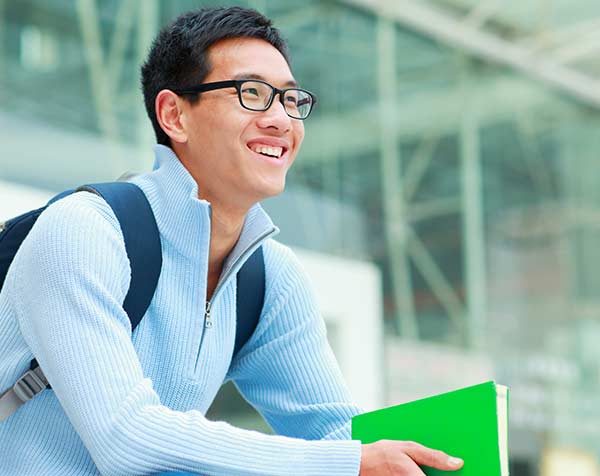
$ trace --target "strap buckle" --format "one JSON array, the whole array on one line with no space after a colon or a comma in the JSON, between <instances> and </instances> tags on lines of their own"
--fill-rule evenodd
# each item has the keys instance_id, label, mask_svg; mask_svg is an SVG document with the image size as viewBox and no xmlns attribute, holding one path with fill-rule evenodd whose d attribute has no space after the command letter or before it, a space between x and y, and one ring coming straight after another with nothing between
<instances>
[{"instance_id":1,"label":"strap buckle","mask_svg":"<svg viewBox=\"0 0 600 476\"><path fill-rule=\"evenodd\" d=\"M41 373L41 377L35 370L29 370L18 379L13 387L14 392L19 399L24 403L30 400L45 389L48 383L43 373Z\"/></svg>"}]
</instances>

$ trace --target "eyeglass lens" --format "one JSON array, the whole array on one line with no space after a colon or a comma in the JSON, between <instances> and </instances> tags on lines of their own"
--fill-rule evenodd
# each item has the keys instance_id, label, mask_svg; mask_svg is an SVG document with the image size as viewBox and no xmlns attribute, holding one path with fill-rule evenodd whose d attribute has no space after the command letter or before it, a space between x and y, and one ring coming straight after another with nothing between
<instances>
[{"instance_id":1,"label":"eyeglass lens","mask_svg":"<svg viewBox=\"0 0 600 476\"><path fill-rule=\"evenodd\" d=\"M240 96L243 106L249 109L257 111L264 111L271 101L274 90L266 83L255 81L246 81L240 85ZM294 118L302 119L307 117L310 112L312 105L312 97L305 91L298 89L289 89L284 92L283 103L287 114Z\"/></svg>"}]
</instances>

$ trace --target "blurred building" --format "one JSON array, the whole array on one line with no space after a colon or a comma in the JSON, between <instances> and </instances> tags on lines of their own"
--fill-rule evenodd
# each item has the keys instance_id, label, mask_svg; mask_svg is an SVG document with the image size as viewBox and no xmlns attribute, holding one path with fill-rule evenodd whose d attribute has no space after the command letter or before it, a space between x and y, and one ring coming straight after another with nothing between
<instances>
[{"instance_id":1,"label":"blurred building","mask_svg":"<svg viewBox=\"0 0 600 476\"><path fill-rule=\"evenodd\" d=\"M290 175L287 193L264 204L282 228L281 241L311 252L303 256L319 281L337 264L374 284L372 296L384 296L372 314L385 330L385 349L361 356L388 376L368 402L395 403L492 378L511 387L510 446L513 476L600 476L600 177L597 166L600 135L600 3L596 0L388 0L333 0L218 2L179 0L0 0L0 180L51 192L89 181L110 180L127 170L142 171L151 167L153 135L144 111L138 81L139 66L157 29L182 11L199 6L236 3L256 7L271 17L289 39L295 73L299 82L319 95L319 105L308 122L304 147ZM340 332L340 326L369 326L344 306L324 303L334 347L343 363L353 332ZM232 389L227 388L212 413L253 426ZM353 386L367 373L363 367L345 366ZM374 263L382 281L365 262ZM382 337L376 329L373 342Z\"/></svg>"}]
</instances>

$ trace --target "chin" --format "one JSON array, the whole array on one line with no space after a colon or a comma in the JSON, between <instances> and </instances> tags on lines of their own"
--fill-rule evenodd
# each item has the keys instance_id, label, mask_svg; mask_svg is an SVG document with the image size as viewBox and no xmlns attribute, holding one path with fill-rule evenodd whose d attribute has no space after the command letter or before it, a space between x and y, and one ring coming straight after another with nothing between
<instances>
[{"instance_id":1,"label":"chin","mask_svg":"<svg viewBox=\"0 0 600 476\"><path fill-rule=\"evenodd\" d=\"M284 191L285 187L285 180L279 183L272 183L266 184L260 189L260 193L261 197L259 201L279 195Z\"/></svg>"}]
</instances>

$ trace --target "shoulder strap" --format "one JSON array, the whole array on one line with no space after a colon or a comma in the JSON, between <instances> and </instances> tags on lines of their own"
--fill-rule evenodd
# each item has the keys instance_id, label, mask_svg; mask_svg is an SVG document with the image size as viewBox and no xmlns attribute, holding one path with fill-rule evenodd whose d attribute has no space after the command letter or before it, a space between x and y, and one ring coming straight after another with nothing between
<instances>
[{"instance_id":1,"label":"shoulder strap","mask_svg":"<svg viewBox=\"0 0 600 476\"><path fill-rule=\"evenodd\" d=\"M123 304L124 309L130 320L133 332L141 320L149 306L154 294L159 278L162 265L162 252L159 233L152 209L143 191L137 186L131 183L123 182L106 183L85 185L73 190L66 191L52 199L49 204L76 191L87 191L102 197L110 206L120 224L131 269L131 277L130 286ZM32 359L30 366L32 370L40 367L36 359Z\"/></svg>"},{"instance_id":2,"label":"shoulder strap","mask_svg":"<svg viewBox=\"0 0 600 476\"><path fill-rule=\"evenodd\" d=\"M129 289L123 304L124 309L130 320L133 331L138 325L148 308L155 292L162 267L162 252L159 232L152 209L143 191L134 184L126 182L116 182L112 183L93 184L80 187L77 191L84 190L94 193L102 197L110 206L120 224L131 269L131 280Z\"/></svg>"},{"instance_id":3,"label":"shoulder strap","mask_svg":"<svg viewBox=\"0 0 600 476\"><path fill-rule=\"evenodd\" d=\"M237 319L236 334L233 358L235 358L240 350L250 338L258 324L264 303L265 287L265 268L263 251L261 245L248 259L237 274Z\"/></svg>"},{"instance_id":4,"label":"shoulder strap","mask_svg":"<svg viewBox=\"0 0 600 476\"><path fill-rule=\"evenodd\" d=\"M152 210L145 195L140 188L133 184L124 182L87 185L77 189L91 192L100 196L109 204L120 224L131 269L131 282L123 306L131 322L132 330L138 325L150 304L158 282L162 265L162 251L159 232ZM0 396L0 422L6 419L23 404L45 389L50 387L36 360L32 359L30 370L20 377L12 388ZM74 190L69 190L52 199L49 204L70 194ZM35 212L41 213L42 209Z\"/></svg>"}]
</instances>

